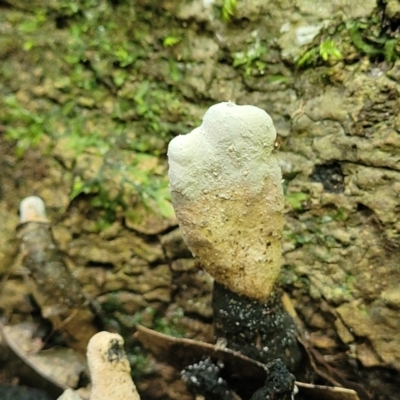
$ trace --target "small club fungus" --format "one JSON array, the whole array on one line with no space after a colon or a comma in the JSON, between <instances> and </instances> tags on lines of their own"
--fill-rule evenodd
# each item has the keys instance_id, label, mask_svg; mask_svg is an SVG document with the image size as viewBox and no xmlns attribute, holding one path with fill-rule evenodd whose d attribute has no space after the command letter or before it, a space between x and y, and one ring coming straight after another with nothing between
<instances>
[{"instance_id":1,"label":"small club fungus","mask_svg":"<svg viewBox=\"0 0 400 400\"><path fill-rule=\"evenodd\" d=\"M20 203L19 211L20 213L20 223L31 222L40 222L47 223L49 222L46 216L46 212L45 205L42 199L36 196L30 196L23 199Z\"/></svg>"},{"instance_id":2,"label":"small club fungus","mask_svg":"<svg viewBox=\"0 0 400 400\"><path fill-rule=\"evenodd\" d=\"M94 302L87 299L78 280L73 276L67 266L66 258L59 250L53 236L50 222L47 218L44 201L37 196L30 196L20 201L20 223L17 228L17 237L19 241L19 255L16 259L29 273L26 280L29 285L29 290L40 310L43 317L51 322L53 329L61 334L66 344L78 351L85 352L88 341L98 331L94 309Z\"/></svg>"},{"instance_id":3,"label":"small club fungus","mask_svg":"<svg viewBox=\"0 0 400 400\"><path fill-rule=\"evenodd\" d=\"M216 281L238 294L262 301L266 300L271 292L281 266L281 237L283 225L283 213L284 201L281 183L281 171L273 151L276 133L272 120L266 112L254 106L238 106L230 101L212 106L205 114L202 125L186 135L177 136L170 142L168 150L170 187L174 206L184 239L192 253Z\"/></svg>"},{"instance_id":4,"label":"small club fungus","mask_svg":"<svg viewBox=\"0 0 400 400\"><path fill-rule=\"evenodd\" d=\"M279 274L282 260L281 243L284 201L281 172L274 150L276 132L271 117L260 108L248 105L239 106L231 102L224 102L213 106L207 111L200 126L188 134L175 137L170 143L168 149L170 188L174 207L186 244L202 266L215 280L213 293L214 333L216 337L225 339L228 347L266 363L279 357L292 372L296 370L302 357L295 335L295 326L292 319L284 310L274 284Z\"/></svg>"},{"instance_id":5,"label":"small club fungus","mask_svg":"<svg viewBox=\"0 0 400 400\"><path fill-rule=\"evenodd\" d=\"M124 348L124 342L122 337L117 334L103 331L96 334L90 339L87 350L87 359L91 377L92 387L90 396L90 400L141 400L131 376L131 370Z\"/></svg>"}]
</instances>

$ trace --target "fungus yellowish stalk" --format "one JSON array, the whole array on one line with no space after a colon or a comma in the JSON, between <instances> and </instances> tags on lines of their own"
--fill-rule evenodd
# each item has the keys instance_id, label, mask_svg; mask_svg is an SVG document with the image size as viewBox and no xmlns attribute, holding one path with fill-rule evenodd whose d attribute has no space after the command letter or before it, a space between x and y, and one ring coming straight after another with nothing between
<instances>
[{"instance_id":1,"label":"fungus yellowish stalk","mask_svg":"<svg viewBox=\"0 0 400 400\"><path fill-rule=\"evenodd\" d=\"M248 105L240 106L230 102L225 102L213 106L207 111L200 126L188 134L175 137L170 143L168 149L170 186L174 208L186 243L193 254L216 281L235 293L264 302L269 297L281 266L281 237L283 226L283 213L284 201L281 180L281 171L273 151L276 133L272 120L266 112L259 108Z\"/></svg>"},{"instance_id":2,"label":"fungus yellowish stalk","mask_svg":"<svg viewBox=\"0 0 400 400\"><path fill-rule=\"evenodd\" d=\"M124 350L124 342L122 337L117 334L103 331L96 334L90 339L87 350L87 357L92 383L92 388L90 396L90 400L140 400L140 397L132 380L130 366Z\"/></svg>"}]
</instances>

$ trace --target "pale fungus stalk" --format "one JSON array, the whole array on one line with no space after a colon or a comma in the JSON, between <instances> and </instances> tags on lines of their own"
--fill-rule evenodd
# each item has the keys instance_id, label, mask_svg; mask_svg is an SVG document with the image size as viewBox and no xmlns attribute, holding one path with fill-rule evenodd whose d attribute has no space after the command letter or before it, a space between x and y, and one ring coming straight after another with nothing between
<instances>
[{"instance_id":1,"label":"pale fungus stalk","mask_svg":"<svg viewBox=\"0 0 400 400\"><path fill-rule=\"evenodd\" d=\"M96 315L92 307L93 303L88 300L83 292L81 285L68 269L65 257L58 249L53 237L50 222L46 216L45 204L39 197L31 196L22 200L20 204L20 223L17 229L17 236L19 240L19 252L18 263L27 270L26 279L30 292L40 309L42 316L51 322L54 331L59 332L68 346L81 352L85 352L88 341L98 330L96 322Z\"/></svg>"},{"instance_id":2,"label":"pale fungus stalk","mask_svg":"<svg viewBox=\"0 0 400 400\"><path fill-rule=\"evenodd\" d=\"M90 400L141 400L134 383L131 377L131 369L126 355L124 349L124 342L122 337L117 334L103 331L96 334L90 339L87 350L87 359L91 377L92 387L90 396Z\"/></svg>"},{"instance_id":3,"label":"pale fungus stalk","mask_svg":"<svg viewBox=\"0 0 400 400\"><path fill-rule=\"evenodd\" d=\"M170 187L174 206L185 241L194 256L199 259L203 267L213 276L216 281L236 293L262 301L266 300L271 292L281 266L281 237L283 225L283 210L284 202L281 181L281 171L273 151L276 133L272 120L266 112L254 106L239 106L231 102L213 105L205 114L202 125L186 135L177 136L170 142L168 150Z\"/></svg>"}]
</instances>

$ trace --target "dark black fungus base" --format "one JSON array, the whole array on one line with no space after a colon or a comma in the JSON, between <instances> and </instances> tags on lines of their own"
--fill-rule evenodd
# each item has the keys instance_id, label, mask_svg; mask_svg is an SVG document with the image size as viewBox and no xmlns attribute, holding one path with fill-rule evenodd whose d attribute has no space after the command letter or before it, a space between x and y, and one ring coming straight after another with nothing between
<instances>
[{"instance_id":1,"label":"dark black fungus base","mask_svg":"<svg viewBox=\"0 0 400 400\"><path fill-rule=\"evenodd\" d=\"M181 373L183 380L192 394L196 395L200 395L206 399L215 400L236 400L240 394L240 399L261 400L291 400L294 392L295 378L288 370L281 360L277 359L270 363L266 367L266 373L267 377L262 387L257 389L252 384L242 385L238 385L234 376L227 375L222 363L218 364L208 358L204 360L186 367Z\"/></svg>"},{"instance_id":2,"label":"dark black fungus base","mask_svg":"<svg viewBox=\"0 0 400 400\"><path fill-rule=\"evenodd\" d=\"M263 387L256 391L250 400L292 400L293 398L295 381L294 375L290 374L285 365L278 359L268 364L267 378Z\"/></svg>"},{"instance_id":3,"label":"dark black fungus base","mask_svg":"<svg viewBox=\"0 0 400 400\"><path fill-rule=\"evenodd\" d=\"M213 292L214 334L217 340L225 342L228 348L238 351L251 358L266 364L279 358L289 370L297 376L304 357L303 350L296 339L296 327L293 320L283 307L279 295L274 291L265 303L260 302L234 293L219 283L215 282Z\"/></svg>"},{"instance_id":4,"label":"dark black fungus base","mask_svg":"<svg viewBox=\"0 0 400 400\"><path fill-rule=\"evenodd\" d=\"M222 373L223 365L218 365L208 358L204 360L186 367L181 373L182 379L186 384L191 393L195 395L202 395L205 399L222 400L234 400L234 396L230 389L226 380L222 378Z\"/></svg>"}]
</instances>

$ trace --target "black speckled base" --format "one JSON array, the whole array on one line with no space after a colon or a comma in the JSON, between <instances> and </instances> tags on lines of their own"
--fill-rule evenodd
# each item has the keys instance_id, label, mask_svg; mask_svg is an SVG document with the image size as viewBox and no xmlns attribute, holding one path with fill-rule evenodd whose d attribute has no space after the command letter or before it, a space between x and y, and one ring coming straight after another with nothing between
<instances>
[{"instance_id":1,"label":"black speckled base","mask_svg":"<svg viewBox=\"0 0 400 400\"><path fill-rule=\"evenodd\" d=\"M293 375L289 373L285 365L280 361L280 360L276 360L268 365L268 373L265 385L254 393L250 400L264 400L268 399L275 400L292 400L294 391L295 379Z\"/></svg>"},{"instance_id":2,"label":"black speckled base","mask_svg":"<svg viewBox=\"0 0 400 400\"><path fill-rule=\"evenodd\" d=\"M221 376L221 370L219 366L214 363L209 359L207 359L195 364L189 366L181 372L182 378L187 385L189 389L193 394L202 396L206 399L221 400L234 400L234 397L226 381Z\"/></svg>"},{"instance_id":3,"label":"black speckled base","mask_svg":"<svg viewBox=\"0 0 400 400\"><path fill-rule=\"evenodd\" d=\"M291 317L284 309L277 293L273 292L264 304L232 292L219 283L215 282L213 292L214 330L214 334L217 341L226 341L226 347L238 351L251 358L267 364L272 361L279 358L292 373L296 374L301 364L303 356L295 335L296 327Z\"/></svg>"}]
</instances>

